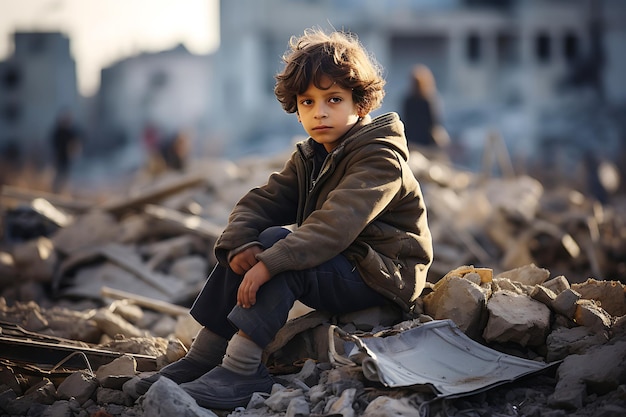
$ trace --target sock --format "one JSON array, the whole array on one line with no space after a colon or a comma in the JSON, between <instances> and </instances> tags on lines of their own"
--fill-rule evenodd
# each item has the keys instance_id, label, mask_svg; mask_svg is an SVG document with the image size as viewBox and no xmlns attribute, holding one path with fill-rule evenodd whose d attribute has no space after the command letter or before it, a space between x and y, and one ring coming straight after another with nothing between
<instances>
[{"instance_id":1,"label":"sock","mask_svg":"<svg viewBox=\"0 0 626 417\"><path fill-rule=\"evenodd\" d=\"M263 349L251 340L238 334L235 334L228 344L225 355L222 361L222 366L227 369L238 374L245 375L251 375L256 373L262 358Z\"/></svg>"},{"instance_id":2,"label":"sock","mask_svg":"<svg viewBox=\"0 0 626 417\"><path fill-rule=\"evenodd\" d=\"M196 336L187 354L181 360L186 359L199 365L199 366L212 368L219 365L224 354L228 343L228 340L203 327Z\"/></svg>"},{"instance_id":3,"label":"sock","mask_svg":"<svg viewBox=\"0 0 626 417\"><path fill-rule=\"evenodd\" d=\"M196 336L190 347L190 349L184 357L164 367L157 373L148 377L142 379L136 384L135 388L137 395L143 395L150 387L155 382L162 376L169 378L178 384L195 380L220 364L222 357L224 356L228 341L224 338L203 327Z\"/></svg>"}]
</instances>

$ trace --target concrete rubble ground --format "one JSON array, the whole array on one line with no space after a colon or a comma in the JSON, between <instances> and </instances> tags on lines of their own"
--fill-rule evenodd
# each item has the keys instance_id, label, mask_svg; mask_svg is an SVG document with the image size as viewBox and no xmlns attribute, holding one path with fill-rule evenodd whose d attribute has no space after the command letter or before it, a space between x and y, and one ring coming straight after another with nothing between
<instances>
[{"instance_id":1,"label":"concrete rubble ground","mask_svg":"<svg viewBox=\"0 0 626 417\"><path fill-rule=\"evenodd\" d=\"M3 238L0 247L0 416L291 416L542 416L626 416L626 211L622 201L601 208L571 188L544 189L539 182L525 175L492 178L457 170L415 152L412 159L427 202L436 258L414 316L401 315L391 310L373 309L335 317L296 305L292 318L266 350L264 359L277 380L271 395L255 394L247 408L231 411L203 409L173 382L163 378L139 399L132 388L138 379L183 356L199 327L186 312L215 261L211 248L237 198L282 166L285 156L234 163L222 160L195 161L184 173L167 173L156 179L135 178L129 188L95 204L7 186L1 192ZM331 326L361 337L379 337L389 331L401 332L430 321L451 319L469 338L494 350L530 360L555 364L548 369L472 395L436 400L432 391L421 386L391 388L365 378L361 366L338 363L328 351L331 343L342 356L349 345L336 336L328 337Z\"/></svg>"}]
</instances>

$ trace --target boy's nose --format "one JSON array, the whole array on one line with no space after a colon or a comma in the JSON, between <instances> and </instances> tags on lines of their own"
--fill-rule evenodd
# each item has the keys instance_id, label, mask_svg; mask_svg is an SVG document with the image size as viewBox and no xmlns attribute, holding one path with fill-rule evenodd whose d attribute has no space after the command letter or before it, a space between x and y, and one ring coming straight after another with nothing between
<instances>
[{"instance_id":1,"label":"boy's nose","mask_svg":"<svg viewBox=\"0 0 626 417\"><path fill-rule=\"evenodd\" d=\"M316 107L315 117L318 118L323 118L327 116L327 112L325 107L324 105L320 105Z\"/></svg>"}]
</instances>

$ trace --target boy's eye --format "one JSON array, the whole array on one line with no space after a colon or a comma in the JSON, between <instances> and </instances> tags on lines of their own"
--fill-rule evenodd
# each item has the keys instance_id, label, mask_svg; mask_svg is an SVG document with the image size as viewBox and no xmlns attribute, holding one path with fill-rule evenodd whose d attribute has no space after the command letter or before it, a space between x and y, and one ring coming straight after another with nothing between
<instances>
[{"instance_id":1,"label":"boy's eye","mask_svg":"<svg viewBox=\"0 0 626 417\"><path fill-rule=\"evenodd\" d=\"M334 103L338 103L342 101L342 98L340 97L333 97L329 99L329 102Z\"/></svg>"},{"instance_id":2,"label":"boy's eye","mask_svg":"<svg viewBox=\"0 0 626 417\"><path fill-rule=\"evenodd\" d=\"M301 104L304 105L310 105L312 102L313 101L309 99L305 99L301 101Z\"/></svg>"}]
</instances>

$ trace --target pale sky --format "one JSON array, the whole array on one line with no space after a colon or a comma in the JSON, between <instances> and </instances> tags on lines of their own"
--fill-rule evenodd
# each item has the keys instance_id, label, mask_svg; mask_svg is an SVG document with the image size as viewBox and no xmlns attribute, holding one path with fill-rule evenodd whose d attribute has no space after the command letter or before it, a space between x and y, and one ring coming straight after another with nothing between
<instances>
[{"instance_id":1,"label":"pale sky","mask_svg":"<svg viewBox=\"0 0 626 417\"><path fill-rule=\"evenodd\" d=\"M219 0L0 0L0 61L5 60L13 51L12 33L16 31L59 31L69 36L72 54L76 62L79 90L84 95L93 95L99 85L101 69L123 58L142 52L154 52L171 48L182 42L191 53L204 54L215 51L219 43Z\"/></svg>"}]
</instances>

